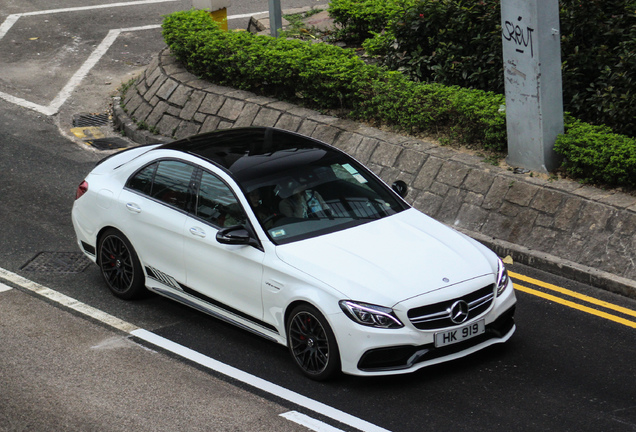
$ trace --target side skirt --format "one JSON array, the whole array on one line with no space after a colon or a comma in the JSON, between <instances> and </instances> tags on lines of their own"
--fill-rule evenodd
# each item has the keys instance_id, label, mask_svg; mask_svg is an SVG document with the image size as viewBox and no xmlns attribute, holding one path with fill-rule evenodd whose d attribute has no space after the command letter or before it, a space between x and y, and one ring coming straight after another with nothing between
<instances>
[{"instance_id":1,"label":"side skirt","mask_svg":"<svg viewBox=\"0 0 636 432\"><path fill-rule=\"evenodd\" d=\"M222 309L220 310L219 306L213 305L199 298L185 292L176 292L172 290L156 287L148 287L148 289L170 299L178 302L228 323L257 335L274 342L284 344L275 336L268 334L269 328L261 330L255 328L250 325L260 325L251 321L246 322L243 317L237 316L230 316L231 312L226 311ZM274 328L272 332L278 333Z\"/></svg>"}]
</instances>

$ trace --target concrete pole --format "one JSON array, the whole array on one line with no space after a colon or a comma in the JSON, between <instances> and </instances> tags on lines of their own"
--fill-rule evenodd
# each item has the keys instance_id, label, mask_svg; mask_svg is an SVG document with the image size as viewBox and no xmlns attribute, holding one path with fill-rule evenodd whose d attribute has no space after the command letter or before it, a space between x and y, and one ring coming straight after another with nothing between
<instances>
[{"instance_id":1,"label":"concrete pole","mask_svg":"<svg viewBox=\"0 0 636 432\"><path fill-rule=\"evenodd\" d=\"M193 8L198 9L207 10L210 14L213 20L219 23L220 28L226 31L228 30L227 15L227 7L231 6L230 0L192 0L192 4Z\"/></svg>"},{"instance_id":2,"label":"concrete pole","mask_svg":"<svg viewBox=\"0 0 636 432\"><path fill-rule=\"evenodd\" d=\"M559 13L558 0L502 0L501 5L504 70L508 143L508 156L507 161L510 165L542 172L550 172L559 167L560 159L553 149L557 135L563 133L563 113Z\"/></svg>"},{"instance_id":3,"label":"concrete pole","mask_svg":"<svg viewBox=\"0 0 636 432\"><path fill-rule=\"evenodd\" d=\"M270 27L271 37L278 37L279 30L282 29L282 12L280 0L269 0L269 11Z\"/></svg>"}]
</instances>

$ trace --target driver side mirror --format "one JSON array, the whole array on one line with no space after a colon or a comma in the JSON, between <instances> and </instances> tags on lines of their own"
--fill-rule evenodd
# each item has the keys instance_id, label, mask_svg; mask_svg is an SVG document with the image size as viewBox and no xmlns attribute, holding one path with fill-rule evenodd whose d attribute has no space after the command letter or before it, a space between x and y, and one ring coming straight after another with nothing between
<instances>
[{"instance_id":1,"label":"driver side mirror","mask_svg":"<svg viewBox=\"0 0 636 432\"><path fill-rule=\"evenodd\" d=\"M408 186L405 182L401 180L397 180L392 184L392 188L401 198L405 198L407 196L408 192Z\"/></svg>"},{"instance_id":2,"label":"driver side mirror","mask_svg":"<svg viewBox=\"0 0 636 432\"><path fill-rule=\"evenodd\" d=\"M216 235L216 239L220 244L235 245L249 245L261 249L261 246L257 239L248 230L245 226L238 225L235 226L224 228L218 231Z\"/></svg>"}]
</instances>

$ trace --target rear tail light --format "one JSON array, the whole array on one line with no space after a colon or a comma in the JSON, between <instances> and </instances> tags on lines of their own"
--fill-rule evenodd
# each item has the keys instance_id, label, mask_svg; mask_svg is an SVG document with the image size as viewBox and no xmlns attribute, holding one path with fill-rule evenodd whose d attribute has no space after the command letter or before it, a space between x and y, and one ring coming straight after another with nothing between
<instances>
[{"instance_id":1,"label":"rear tail light","mask_svg":"<svg viewBox=\"0 0 636 432\"><path fill-rule=\"evenodd\" d=\"M76 193L76 200L78 199L86 193L88 189L88 183L84 180L78 187Z\"/></svg>"}]
</instances>

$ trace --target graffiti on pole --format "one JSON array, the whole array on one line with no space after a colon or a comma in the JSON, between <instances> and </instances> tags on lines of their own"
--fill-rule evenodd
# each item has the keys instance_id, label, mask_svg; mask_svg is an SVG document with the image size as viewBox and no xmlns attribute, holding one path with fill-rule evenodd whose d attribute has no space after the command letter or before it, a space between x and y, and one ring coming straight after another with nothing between
<instances>
[{"instance_id":1,"label":"graffiti on pole","mask_svg":"<svg viewBox=\"0 0 636 432\"><path fill-rule=\"evenodd\" d=\"M517 19L518 23L516 24L510 21L506 20L502 28L502 35L505 40L514 43L516 51L523 54L529 49L530 56L534 58L533 37L534 29L528 26L522 27L521 22L523 18L520 15Z\"/></svg>"}]
</instances>

